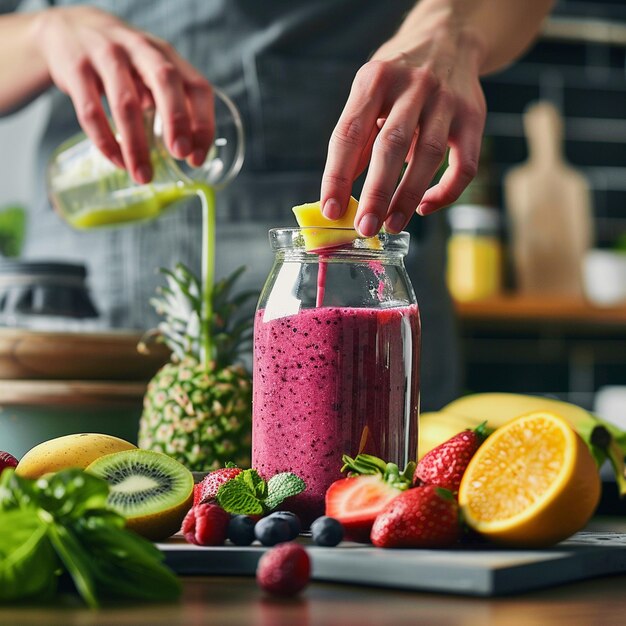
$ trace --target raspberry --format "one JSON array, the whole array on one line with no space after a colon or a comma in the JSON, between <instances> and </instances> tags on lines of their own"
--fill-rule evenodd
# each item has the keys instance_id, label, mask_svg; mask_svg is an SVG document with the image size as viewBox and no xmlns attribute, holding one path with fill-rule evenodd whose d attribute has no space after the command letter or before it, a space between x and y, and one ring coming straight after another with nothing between
<instances>
[{"instance_id":1,"label":"raspberry","mask_svg":"<svg viewBox=\"0 0 626 626\"><path fill-rule=\"evenodd\" d=\"M182 525L182 532L186 540L190 543L203 546L215 546L223 544L227 536L227 531L230 519L230 515L217 505L211 504L201 504L191 508L184 519Z\"/></svg>"},{"instance_id":2,"label":"raspberry","mask_svg":"<svg viewBox=\"0 0 626 626\"><path fill-rule=\"evenodd\" d=\"M284 596L295 595L307 586L310 578L310 559L306 551L298 544L292 542L281 544L265 553L259 561L256 574L257 582L262 589L272 594Z\"/></svg>"}]
</instances>

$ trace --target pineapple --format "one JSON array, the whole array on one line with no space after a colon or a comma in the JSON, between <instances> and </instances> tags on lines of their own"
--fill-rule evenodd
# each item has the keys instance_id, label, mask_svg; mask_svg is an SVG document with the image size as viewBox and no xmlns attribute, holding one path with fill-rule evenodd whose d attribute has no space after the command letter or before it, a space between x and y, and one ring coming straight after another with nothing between
<instances>
[{"instance_id":1,"label":"pineapple","mask_svg":"<svg viewBox=\"0 0 626 626\"><path fill-rule=\"evenodd\" d=\"M168 286L159 290L159 296L150 302L165 319L151 335L165 342L172 351L171 361L161 368L147 386L139 432L139 447L162 452L178 460L193 471L211 471L232 460L240 467L250 467L251 427L251 376L237 360L243 351L250 349L252 341L252 319L241 316L241 306L258 294L247 291L231 297L231 290L244 268L240 268L227 278L216 283L211 291L209 307L198 280L188 268L179 263L173 272L165 270ZM146 349L143 341L139 349Z\"/></svg>"}]
</instances>

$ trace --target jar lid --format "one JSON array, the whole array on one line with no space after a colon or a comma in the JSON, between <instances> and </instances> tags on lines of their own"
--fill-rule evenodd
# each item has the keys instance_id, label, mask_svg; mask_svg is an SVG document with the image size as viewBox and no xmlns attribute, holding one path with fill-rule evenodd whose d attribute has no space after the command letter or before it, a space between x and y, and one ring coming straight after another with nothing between
<instances>
[{"instance_id":1,"label":"jar lid","mask_svg":"<svg viewBox=\"0 0 626 626\"><path fill-rule=\"evenodd\" d=\"M447 215L449 223L453 231L478 231L498 233L501 225L500 213L495 208L479 205L474 205L466 204L452 206L447 211Z\"/></svg>"}]
</instances>

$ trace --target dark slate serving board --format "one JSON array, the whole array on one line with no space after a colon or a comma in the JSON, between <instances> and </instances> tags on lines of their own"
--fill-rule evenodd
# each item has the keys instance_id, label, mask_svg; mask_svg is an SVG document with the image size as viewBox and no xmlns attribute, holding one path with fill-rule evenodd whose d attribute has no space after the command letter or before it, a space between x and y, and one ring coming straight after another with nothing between
<instances>
[{"instance_id":1,"label":"dark slate serving board","mask_svg":"<svg viewBox=\"0 0 626 626\"><path fill-rule=\"evenodd\" d=\"M482 546L469 546L452 550L385 550L359 544L345 542L335 548L318 547L303 539L312 559L313 580L411 590L449 593L480 596L489 596L516 593L604 575L626 572L626 532L582 532L553 548L540 550L508 550L489 548ZM173 539L157 545L165 554L167 564L176 572L183 575L254 575L259 558L268 549L258 545L247 547L228 546L218 547L200 547L188 544L181 539Z\"/></svg>"}]
</instances>

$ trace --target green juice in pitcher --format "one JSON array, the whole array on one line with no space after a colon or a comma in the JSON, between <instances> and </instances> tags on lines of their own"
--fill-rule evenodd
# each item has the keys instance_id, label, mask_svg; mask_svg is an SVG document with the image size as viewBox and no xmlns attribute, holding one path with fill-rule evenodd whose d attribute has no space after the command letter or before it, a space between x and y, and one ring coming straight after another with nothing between
<instances>
[{"instance_id":1,"label":"green juice in pitcher","mask_svg":"<svg viewBox=\"0 0 626 626\"><path fill-rule=\"evenodd\" d=\"M202 195L203 201L212 205L214 201L214 193L211 187L197 183L191 184L176 183L143 185L115 192L110 195L110 202L99 206L89 206L83 198L94 197L93 188L99 183L88 183L74 188L67 198L61 194L59 200L68 206L63 209L67 220L74 228L82 230L111 226L157 218L166 210L180 201L195 195ZM76 211L69 210L74 203L82 208Z\"/></svg>"},{"instance_id":2,"label":"green juice in pitcher","mask_svg":"<svg viewBox=\"0 0 626 626\"><path fill-rule=\"evenodd\" d=\"M50 159L47 170L47 185L51 202L58 213L73 227L81 230L120 225L156 218L179 201L194 195L199 195L204 205L214 206L214 189L220 189L230 182L240 170L243 160L244 143L242 122L235 106L220 90L214 89L215 136L204 163L198 168L189 167L184 161L178 161L170 155L163 141L162 126L159 117L147 112L145 116L145 128L150 147L150 156L153 172L152 182L145 184L137 184L126 170L117 167L105 157L83 133L69 139L55 150Z\"/></svg>"}]
</instances>

